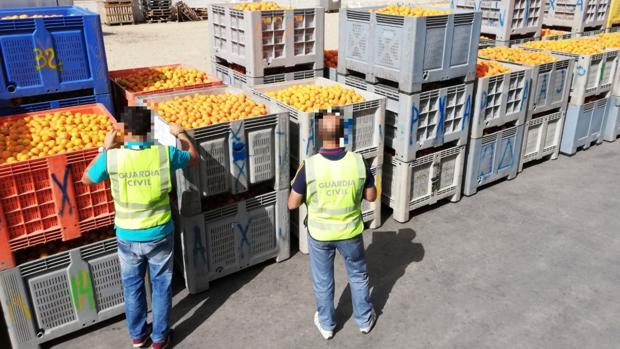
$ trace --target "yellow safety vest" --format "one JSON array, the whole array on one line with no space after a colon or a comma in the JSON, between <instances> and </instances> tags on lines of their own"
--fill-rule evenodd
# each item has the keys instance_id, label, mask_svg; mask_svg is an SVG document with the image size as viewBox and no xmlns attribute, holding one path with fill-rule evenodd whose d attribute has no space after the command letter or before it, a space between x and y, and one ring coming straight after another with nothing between
<instances>
[{"instance_id":1,"label":"yellow safety vest","mask_svg":"<svg viewBox=\"0 0 620 349\"><path fill-rule=\"evenodd\" d=\"M362 233L364 229L361 211L361 203L366 175L365 165L361 155L353 152L348 152L341 160L334 161L325 158L319 154L313 155L305 161L306 187L306 203L308 210L307 225L310 235L315 239L321 241L330 241L350 239Z\"/></svg>"},{"instance_id":2,"label":"yellow safety vest","mask_svg":"<svg viewBox=\"0 0 620 349\"><path fill-rule=\"evenodd\" d=\"M169 152L166 146L154 145L146 149L136 150L123 148L119 149L112 149L107 152L107 165L115 207L115 223L118 227L131 230L146 229L165 224L172 218L169 197L171 189Z\"/></svg>"}]
</instances>

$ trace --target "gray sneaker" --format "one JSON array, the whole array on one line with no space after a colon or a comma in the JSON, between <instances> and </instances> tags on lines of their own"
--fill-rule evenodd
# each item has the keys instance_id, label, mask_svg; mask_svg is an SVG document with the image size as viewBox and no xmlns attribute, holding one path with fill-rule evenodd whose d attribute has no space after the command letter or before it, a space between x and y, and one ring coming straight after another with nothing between
<instances>
[{"instance_id":1,"label":"gray sneaker","mask_svg":"<svg viewBox=\"0 0 620 349\"><path fill-rule=\"evenodd\" d=\"M373 328L376 322L377 318L376 314L373 309L371 316L368 326L360 328L360 332L364 334L368 334Z\"/></svg>"},{"instance_id":2,"label":"gray sneaker","mask_svg":"<svg viewBox=\"0 0 620 349\"><path fill-rule=\"evenodd\" d=\"M333 338L333 331L329 330L324 330L321 326L319 321L318 312L315 312L314 319L314 323L317 328L321 334L324 339L328 340L332 338Z\"/></svg>"}]
</instances>

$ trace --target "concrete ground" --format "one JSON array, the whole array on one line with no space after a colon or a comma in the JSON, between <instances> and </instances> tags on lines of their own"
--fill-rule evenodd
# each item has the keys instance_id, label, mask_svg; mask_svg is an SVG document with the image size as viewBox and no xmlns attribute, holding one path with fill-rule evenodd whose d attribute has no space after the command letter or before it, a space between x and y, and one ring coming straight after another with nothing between
<instances>
[{"instance_id":1,"label":"concrete ground","mask_svg":"<svg viewBox=\"0 0 620 349\"><path fill-rule=\"evenodd\" d=\"M326 342L321 339L312 322L314 303L306 256L297 253L281 264L266 263L213 282L209 291L192 297L177 287L172 318L176 336L176 348L560 348L617 348L620 341L620 301L617 296L620 285L620 216L617 209L620 205L620 187L617 180L620 169L620 142L607 143L576 155L542 163L527 169L514 180L497 184L455 204L447 204L419 213L407 224L398 224L385 214L385 224L379 229L365 232L373 301L380 316L376 327L370 335L361 335L353 322L345 274L341 260L336 263L336 301L340 326L333 340ZM103 27L110 69L184 62L210 72L205 22ZM52 344L52 348L129 348L125 321L119 318ZM327 48L337 47L337 16L327 15Z\"/></svg>"}]
</instances>

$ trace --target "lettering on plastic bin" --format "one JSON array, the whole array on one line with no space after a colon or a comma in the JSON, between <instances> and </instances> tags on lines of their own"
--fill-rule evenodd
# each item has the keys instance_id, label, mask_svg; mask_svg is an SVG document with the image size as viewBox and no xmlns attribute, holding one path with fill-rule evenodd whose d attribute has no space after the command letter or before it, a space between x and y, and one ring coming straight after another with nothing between
<instances>
[{"instance_id":1,"label":"lettering on plastic bin","mask_svg":"<svg viewBox=\"0 0 620 349\"><path fill-rule=\"evenodd\" d=\"M564 88L564 82L566 75L566 69L563 69L559 72L561 72L562 76L560 80L559 79L559 84L557 88L556 89L556 94L561 94Z\"/></svg>"},{"instance_id":2,"label":"lettering on plastic bin","mask_svg":"<svg viewBox=\"0 0 620 349\"><path fill-rule=\"evenodd\" d=\"M502 169L513 166L513 155L514 151L513 146L513 141L511 138L507 138L509 139L506 139L506 144L499 164L498 169Z\"/></svg>"},{"instance_id":3,"label":"lettering on plastic bin","mask_svg":"<svg viewBox=\"0 0 620 349\"><path fill-rule=\"evenodd\" d=\"M40 71L46 68L58 71L62 71L63 62L56 58L56 53L54 49L50 47L45 49L39 48L34 48L35 58L35 70Z\"/></svg>"},{"instance_id":4,"label":"lettering on plastic bin","mask_svg":"<svg viewBox=\"0 0 620 349\"><path fill-rule=\"evenodd\" d=\"M582 11L583 11L583 0L577 0L576 2L576 6Z\"/></svg>"},{"instance_id":5,"label":"lettering on plastic bin","mask_svg":"<svg viewBox=\"0 0 620 349\"><path fill-rule=\"evenodd\" d=\"M523 97L520 103L520 111L523 111L524 106L525 106L527 101L529 97L529 80L526 80L524 90Z\"/></svg>"},{"instance_id":6,"label":"lettering on plastic bin","mask_svg":"<svg viewBox=\"0 0 620 349\"><path fill-rule=\"evenodd\" d=\"M251 218L246 225L243 225L239 223L235 225L239 231L241 235L240 245L239 248L240 252L240 256L243 260L244 254L243 250L244 242L248 247L248 252L250 247L251 246L247 235L248 234L251 223Z\"/></svg>"},{"instance_id":7,"label":"lettering on plastic bin","mask_svg":"<svg viewBox=\"0 0 620 349\"><path fill-rule=\"evenodd\" d=\"M462 121L462 125L461 130L463 131L468 123L469 117L470 119L471 107L471 95L468 95L466 100L464 116Z\"/></svg>"},{"instance_id":8,"label":"lettering on plastic bin","mask_svg":"<svg viewBox=\"0 0 620 349\"><path fill-rule=\"evenodd\" d=\"M240 136L241 130L243 126L243 123L241 123L236 131L231 128L230 132L232 139L232 152L233 162L235 166L238 171L237 178L241 178L245 173L245 168L247 155L247 151L245 143L242 140Z\"/></svg>"},{"instance_id":9,"label":"lettering on plastic bin","mask_svg":"<svg viewBox=\"0 0 620 349\"><path fill-rule=\"evenodd\" d=\"M578 76L583 76L585 75L587 71L586 70L583 66L579 65L578 65L576 69L576 72Z\"/></svg>"},{"instance_id":10,"label":"lettering on plastic bin","mask_svg":"<svg viewBox=\"0 0 620 349\"><path fill-rule=\"evenodd\" d=\"M415 134L415 130L417 129L417 125L419 120L419 111L415 104L413 105L412 106L412 118L410 128L409 146L413 144L413 142Z\"/></svg>"},{"instance_id":11,"label":"lettering on plastic bin","mask_svg":"<svg viewBox=\"0 0 620 349\"><path fill-rule=\"evenodd\" d=\"M73 304L78 311L82 310L85 302L89 310L95 310L95 302L93 292L92 285L89 273L85 270L80 270L77 274L77 276L71 276L71 288Z\"/></svg>"},{"instance_id":12,"label":"lettering on plastic bin","mask_svg":"<svg viewBox=\"0 0 620 349\"><path fill-rule=\"evenodd\" d=\"M505 18L506 14L505 11L498 14L500 15L498 17L499 23L501 27L504 27L505 23Z\"/></svg>"},{"instance_id":13,"label":"lettering on plastic bin","mask_svg":"<svg viewBox=\"0 0 620 349\"><path fill-rule=\"evenodd\" d=\"M537 98L537 102L541 102L542 100L546 99L547 93L548 78L548 74L544 74L543 76L542 74L542 80L540 85L540 89Z\"/></svg>"},{"instance_id":14,"label":"lettering on plastic bin","mask_svg":"<svg viewBox=\"0 0 620 349\"><path fill-rule=\"evenodd\" d=\"M13 324L9 323L14 321L16 317L15 314L19 312L23 313L27 320L31 322L32 318L31 313L25 301L20 294L13 294L7 303L7 309L9 316L7 325L10 326Z\"/></svg>"},{"instance_id":15,"label":"lettering on plastic bin","mask_svg":"<svg viewBox=\"0 0 620 349\"><path fill-rule=\"evenodd\" d=\"M205 265L207 264L206 255L206 250L202 243L201 234L201 229L197 226L193 226L194 242L194 247L193 251L194 261L194 266L197 267L197 264L200 259L202 260L202 264Z\"/></svg>"},{"instance_id":16,"label":"lettering on plastic bin","mask_svg":"<svg viewBox=\"0 0 620 349\"><path fill-rule=\"evenodd\" d=\"M555 11L556 4L556 0L549 0L548 3L549 6L551 10Z\"/></svg>"},{"instance_id":17,"label":"lettering on plastic bin","mask_svg":"<svg viewBox=\"0 0 620 349\"><path fill-rule=\"evenodd\" d=\"M59 188L62 194L61 209L60 207L59 214L60 216L64 216L65 203L67 206L68 204L69 214L73 214L73 208L70 201L68 193L68 180L70 171L69 167L65 167L62 184L58 179L54 173L50 174L53 181Z\"/></svg>"}]
</instances>

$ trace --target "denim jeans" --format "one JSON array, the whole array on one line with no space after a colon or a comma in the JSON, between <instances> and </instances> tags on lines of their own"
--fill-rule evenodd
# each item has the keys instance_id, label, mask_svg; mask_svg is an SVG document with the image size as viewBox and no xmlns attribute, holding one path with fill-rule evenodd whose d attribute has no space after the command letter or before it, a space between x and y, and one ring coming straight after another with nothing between
<instances>
[{"instance_id":1,"label":"denim jeans","mask_svg":"<svg viewBox=\"0 0 620 349\"><path fill-rule=\"evenodd\" d=\"M136 242L117 239L122 281L124 292L125 309L129 332L132 339L141 339L147 332L147 310L145 284L144 283L146 269L148 265L152 291L152 308L153 322L151 338L153 342L164 342L168 334L172 300L172 286L173 252L174 236L170 234L162 239L145 242Z\"/></svg>"},{"instance_id":2,"label":"denim jeans","mask_svg":"<svg viewBox=\"0 0 620 349\"><path fill-rule=\"evenodd\" d=\"M319 315L319 321L323 330L332 330L336 327L334 301L334 260L336 249L342 255L347 273L350 287L355 321L360 328L368 326L370 321L373 310L369 295L369 281L362 235L346 240L324 242L315 240L308 233L308 238L311 272L317 310Z\"/></svg>"}]
</instances>

